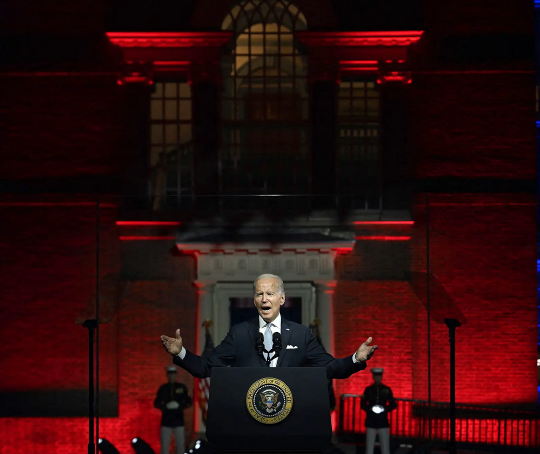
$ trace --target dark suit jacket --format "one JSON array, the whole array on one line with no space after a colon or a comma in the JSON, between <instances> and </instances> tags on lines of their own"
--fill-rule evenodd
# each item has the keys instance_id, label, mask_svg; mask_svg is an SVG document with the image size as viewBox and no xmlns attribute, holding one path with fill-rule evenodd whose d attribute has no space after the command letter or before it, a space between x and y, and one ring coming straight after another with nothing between
<instances>
[{"instance_id":1,"label":"dark suit jacket","mask_svg":"<svg viewBox=\"0 0 540 454\"><path fill-rule=\"evenodd\" d=\"M174 383L168 383L164 384L158 389L156 397L154 401L154 407L162 411L161 426L174 428L175 427L184 426L184 417L183 412L185 408L189 408L192 404L192 400L188 393L187 387L181 383L176 382ZM174 400L180 404L179 408L173 410L166 408L166 404Z\"/></svg>"},{"instance_id":2,"label":"dark suit jacket","mask_svg":"<svg viewBox=\"0 0 540 454\"><path fill-rule=\"evenodd\" d=\"M388 414L391 411L397 408L397 405L392 392L391 388L383 384L378 385L374 383L370 386L366 387L361 399L361 407L366 413L365 426L369 428L384 428L389 427ZM380 405L384 407L385 411L382 413L374 413L372 409L373 405Z\"/></svg>"},{"instance_id":3,"label":"dark suit jacket","mask_svg":"<svg viewBox=\"0 0 540 454\"><path fill-rule=\"evenodd\" d=\"M264 359L256 353L255 340L259 330L259 317L232 326L226 337L208 357L201 357L187 351L183 360L178 356L173 356L174 363L186 370L195 377L202 378L210 376L213 367L267 367ZM281 333L283 346L276 367L326 367L328 379L341 379L348 378L354 373L366 368L366 362L353 363L352 355L344 358L335 358L326 351L311 333L307 327L287 320L282 317ZM287 349L287 345L298 346L294 349Z\"/></svg>"}]
</instances>

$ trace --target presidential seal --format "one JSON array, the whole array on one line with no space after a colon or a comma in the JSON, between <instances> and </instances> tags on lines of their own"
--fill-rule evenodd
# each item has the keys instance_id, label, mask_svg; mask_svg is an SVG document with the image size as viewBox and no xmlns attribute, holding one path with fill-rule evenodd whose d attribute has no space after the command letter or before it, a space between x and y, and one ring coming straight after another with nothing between
<instances>
[{"instance_id":1,"label":"presidential seal","mask_svg":"<svg viewBox=\"0 0 540 454\"><path fill-rule=\"evenodd\" d=\"M249 389L246 396L246 402L247 408L252 417L258 421L265 424L275 424L281 421L287 417L292 409L293 401L293 397L289 388L283 381L273 378L263 378L255 382Z\"/></svg>"}]
</instances>

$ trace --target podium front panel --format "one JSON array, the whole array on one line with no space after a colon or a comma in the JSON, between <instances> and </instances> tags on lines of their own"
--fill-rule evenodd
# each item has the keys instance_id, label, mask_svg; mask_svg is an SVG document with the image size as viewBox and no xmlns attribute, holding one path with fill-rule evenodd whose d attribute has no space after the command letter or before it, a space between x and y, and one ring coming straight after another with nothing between
<instances>
[{"instance_id":1,"label":"podium front panel","mask_svg":"<svg viewBox=\"0 0 540 454\"><path fill-rule=\"evenodd\" d=\"M226 367L212 369L206 436L214 447L220 450L229 451L323 451L330 443L332 434L326 368L242 368ZM260 422L251 415L246 404L246 398L251 387L260 379L271 378L280 380L290 389L293 404L288 415L281 421L271 424Z\"/></svg>"}]
</instances>

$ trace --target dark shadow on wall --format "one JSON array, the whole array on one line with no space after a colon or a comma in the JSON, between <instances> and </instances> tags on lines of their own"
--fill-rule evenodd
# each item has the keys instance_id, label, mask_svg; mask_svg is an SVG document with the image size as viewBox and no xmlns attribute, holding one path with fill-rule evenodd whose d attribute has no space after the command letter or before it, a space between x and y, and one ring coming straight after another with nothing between
<instances>
[{"instance_id":1,"label":"dark shadow on wall","mask_svg":"<svg viewBox=\"0 0 540 454\"><path fill-rule=\"evenodd\" d=\"M0 392L0 417L88 417L88 389L73 389L71 390L40 390L9 392ZM116 391L104 390L100 390L99 397L101 417L118 417L118 395Z\"/></svg>"}]
</instances>

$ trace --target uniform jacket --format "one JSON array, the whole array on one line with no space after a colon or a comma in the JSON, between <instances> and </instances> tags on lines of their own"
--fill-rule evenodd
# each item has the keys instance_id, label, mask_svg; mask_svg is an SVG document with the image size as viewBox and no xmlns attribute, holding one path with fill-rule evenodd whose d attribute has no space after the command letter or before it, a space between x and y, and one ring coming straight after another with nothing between
<instances>
[{"instance_id":1,"label":"uniform jacket","mask_svg":"<svg viewBox=\"0 0 540 454\"><path fill-rule=\"evenodd\" d=\"M166 383L159 387L154 403L155 407L162 411L161 425L167 427L175 427L184 426L184 421L183 410L191 406L192 400L188 393L188 389L184 384L175 382L176 383ZM166 408L166 404L172 401L175 401L179 403L179 408L172 410Z\"/></svg>"},{"instance_id":2,"label":"uniform jacket","mask_svg":"<svg viewBox=\"0 0 540 454\"><path fill-rule=\"evenodd\" d=\"M365 388L361 401L361 407L366 413L365 426L369 428L385 428L389 427L388 417L388 413L397 407L391 388L383 384L377 385L375 383ZM386 410L382 413L374 413L371 408L375 405L381 405Z\"/></svg>"},{"instance_id":3,"label":"uniform jacket","mask_svg":"<svg viewBox=\"0 0 540 454\"><path fill-rule=\"evenodd\" d=\"M258 355L255 346L256 337L259 332L259 317L232 326L225 338L208 357L201 357L187 351L183 360L178 356L173 356L174 363L186 370L195 377L202 378L210 376L213 367L267 367L264 359ZM352 355L345 358L335 358L326 351L311 333L306 326L289 321L282 317L281 335L282 339L282 349L277 362L277 367L325 367L329 379L337 378L341 379L346 378L357 372L366 368L366 362L353 363Z\"/></svg>"}]
</instances>

